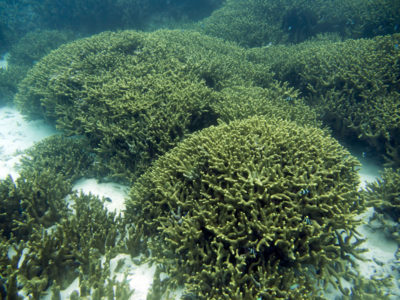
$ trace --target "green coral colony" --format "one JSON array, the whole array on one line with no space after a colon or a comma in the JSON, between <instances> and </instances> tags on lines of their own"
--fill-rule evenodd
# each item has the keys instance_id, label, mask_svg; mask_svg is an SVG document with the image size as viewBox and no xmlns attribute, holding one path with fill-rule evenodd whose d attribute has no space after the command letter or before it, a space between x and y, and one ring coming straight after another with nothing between
<instances>
[{"instance_id":1,"label":"green coral colony","mask_svg":"<svg viewBox=\"0 0 400 300\"><path fill-rule=\"evenodd\" d=\"M210 6L220 6L210 16L196 23L182 25L182 29L142 32L133 30L107 31L69 42L80 34L75 32L48 30L30 32L10 49L10 67L0 70L0 97L13 97L17 108L29 119L43 118L60 130L60 134L39 142L24 154L17 178L8 177L0 182L0 299L20 299L22 294L35 300L47 295L60 300L61 292L78 277L79 289L70 294L70 299L128 299L135 294L126 279L110 278L111 260L121 253L155 265L156 273L148 299L169 299L177 289L183 289L182 299L325 299L331 286L345 299L391 298L392 276L366 278L358 274L357 261L363 260L363 239L356 228L363 223L359 216L369 206L376 208L373 216L399 244L400 169L400 35L395 33L400 9L396 1L369 1L366 7L360 1L255 1L210 1ZM116 180L131 187L123 214L108 212L104 205L105 199L72 191L73 183L83 177ZM359 162L334 137L344 140L357 139L373 150L386 166L381 179L360 191ZM146 1L136 1L125 13L126 18L137 13L137 4L151 14ZM107 13L103 6L99 5L87 18ZM44 5L35 4L32 9L51 15ZM0 21L0 40L10 35ZM138 19L137 29L155 26ZM80 21L79 8L75 6L73 17ZM48 3L53 14L62 8ZM85 28L89 32L92 24L86 19Z\"/></svg>"},{"instance_id":2,"label":"green coral colony","mask_svg":"<svg viewBox=\"0 0 400 300\"><path fill-rule=\"evenodd\" d=\"M282 120L255 117L208 128L194 134L158 160L133 186L130 198L127 202L127 213L142 232L142 241L158 259L164 271L171 275L167 285L184 284L188 292L207 298L254 299L258 297L267 299L313 297L318 295L313 281L318 280L327 283L346 269L344 262L350 254L357 256L357 248L343 237L339 230L344 229L348 235L355 236L354 228L359 222L353 217L362 209L363 199L356 193L359 181L356 168L360 164L333 139L320 129L299 126L292 122Z\"/></svg>"}]
</instances>

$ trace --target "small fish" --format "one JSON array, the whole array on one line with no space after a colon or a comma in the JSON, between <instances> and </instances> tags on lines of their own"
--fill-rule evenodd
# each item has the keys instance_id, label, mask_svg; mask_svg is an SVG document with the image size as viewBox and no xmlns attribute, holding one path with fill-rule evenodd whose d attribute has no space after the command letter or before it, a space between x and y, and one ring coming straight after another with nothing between
<instances>
[{"instance_id":1,"label":"small fish","mask_svg":"<svg viewBox=\"0 0 400 300\"><path fill-rule=\"evenodd\" d=\"M305 195L309 194L310 191L307 189L301 189L298 193L301 195Z\"/></svg>"},{"instance_id":2,"label":"small fish","mask_svg":"<svg viewBox=\"0 0 400 300\"><path fill-rule=\"evenodd\" d=\"M251 247L249 248L248 249L250 253L250 254L255 255L256 255L256 252L254 248Z\"/></svg>"}]
</instances>

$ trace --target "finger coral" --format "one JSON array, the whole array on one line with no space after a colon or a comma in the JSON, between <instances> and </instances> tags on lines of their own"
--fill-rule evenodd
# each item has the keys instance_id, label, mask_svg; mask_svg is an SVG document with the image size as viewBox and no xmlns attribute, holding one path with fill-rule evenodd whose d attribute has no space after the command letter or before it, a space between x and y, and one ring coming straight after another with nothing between
<instances>
[{"instance_id":1,"label":"finger coral","mask_svg":"<svg viewBox=\"0 0 400 300\"><path fill-rule=\"evenodd\" d=\"M310 126L301 126L289 120L253 118L210 127L192 135L156 161L135 183L127 201L126 218L142 230L141 240L151 249L153 257L167 277L157 279L153 285L153 295L159 295L162 291L178 285L184 285L186 294L205 299L311 299L323 294L323 288L329 283L341 289L340 281L331 279L340 277L345 269L345 260L351 260L349 253L356 257L362 250L357 247L363 242L353 229L361 222L353 218L364 208L363 199L357 192L359 181L357 170L359 163L336 141L321 130ZM315 283L316 279L323 283L320 292Z\"/></svg>"}]
</instances>

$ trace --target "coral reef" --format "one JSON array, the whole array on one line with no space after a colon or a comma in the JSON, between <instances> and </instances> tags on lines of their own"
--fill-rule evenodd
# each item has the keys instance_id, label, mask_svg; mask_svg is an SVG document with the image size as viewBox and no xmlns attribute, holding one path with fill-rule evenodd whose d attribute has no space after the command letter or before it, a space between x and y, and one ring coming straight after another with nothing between
<instances>
[{"instance_id":1,"label":"coral reef","mask_svg":"<svg viewBox=\"0 0 400 300\"><path fill-rule=\"evenodd\" d=\"M16 299L22 294L38 299L53 284L53 295L57 296L57 290L66 288L78 276L80 281L79 295L85 296L91 291L93 295L114 295L114 287L117 293L127 295L131 293L125 281L120 282L109 278L109 261L118 251L122 251L126 245L122 243L126 230L121 216L108 212L103 205L105 200L91 195L77 194L71 192L72 182L87 173L93 161L87 141L82 138L68 138L61 136L54 136L44 140L28 150L21 162L20 176L14 182L11 177L0 181L0 246L2 250L0 257L0 293L3 299ZM117 240L123 244L117 248ZM105 256L106 260L102 263L101 258Z\"/></svg>"},{"instance_id":2,"label":"coral reef","mask_svg":"<svg viewBox=\"0 0 400 300\"><path fill-rule=\"evenodd\" d=\"M141 174L153 160L174 146L187 135L195 131L216 123L220 115L226 120L230 114L221 106L230 106L232 97L229 90L221 91L225 88L240 86L254 95L258 94L258 105L278 103L282 97L293 99L293 110L297 110L296 92L272 79L272 75L264 65L251 63L246 58L245 50L226 42L189 31L168 31L165 30L147 34L133 31L126 31L115 33L107 32L61 46L37 63L20 85L15 101L21 112L31 118L42 117L53 122L68 135L84 135L88 137L106 170L102 172L124 180L131 181ZM251 92L251 86L272 90L260 92ZM316 115L311 111L307 117L299 117L312 120ZM246 96L244 91L239 99L246 102ZM284 104L282 109L287 109L290 105ZM231 109L232 120L236 117ZM307 109L303 104L303 112Z\"/></svg>"},{"instance_id":3,"label":"coral reef","mask_svg":"<svg viewBox=\"0 0 400 300\"><path fill-rule=\"evenodd\" d=\"M95 271L102 255L105 255L107 250L115 246L121 219L105 210L101 200L91 195L79 195L71 194L69 200L72 204L72 211L65 211L65 216L52 227L48 228L41 226L37 226L26 244L27 249L18 271L18 278L27 293L36 292L34 287L30 287L32 283L38 280L43 283L42 291L49 287L50 281L56 281L60 288L64 289L79 275L82 286L90 287L99 280L103 273Z\"/></svg>"},{"instance_id":4,"label":"coral reef","mask_svg":"<svg viewBox=\"0 0 400 300\"><path fill-rule=\"evenodd\" d=\"M62 135L56 135L45 139L37 143L32 147L26 151L21 161L22 166L20 172L21 177L29 178L36 172L42 173L46 171L63 177L64 181L72 182L87 174L93 162L94 158L87 140L82 137L66 137Z\"/></svg>"},{"instance_id":5,"label":"coral reef","mask_svg":"<svg viewBox=\"0 0 400 300\"><path fill-rule=\"evenodd\" d=\"M284 9L284 4L280 1L226 1L222 7L213 12L211 16L199 22L196 29L208 35L214 36L238 43L239 45L251 47L266 45L270 43L284 43L288 41L288 33L281 27L280 23L281 13Z\"/></svg>"},{"instance_id":6,"label":"coral reef","mask_svg":"<svg viewBox=\"0 0 400 300\"><path fill-rule=\"evenodd\" d=\"M306 104L303 99L299 96L299 92L293 88L289 87L287 83L281 83L277 82L267 89L256 87L235 86L224 88L221 92L222 96L220 101L212 104L213 109L219 117L219 120L226 122L243 119L253 116L262 116L266 118L276 117L293 121L301 125L311 125L318 127L322 125L315 111Z\"/></svg>"},{"instance_id":7,"label":"coral reef","mask_svg":"<svg viewBox=\"0 0 400 300\"><path fill-rule=\"evenodd\" d=\"M17 91L17 83L23 79L26 74L27 68L19 66L7 66L7 68L0 68L0 107L12 103L13 97Z\"/></svg>"},{"instance_id":8,"label":"coral reef","mask_svg":"<svg viewBox=\"0 0 400 300\"><path fill-rule=\"evenodd\" d=\"M58 224L68 217L68 205L64 198L71 193L72 181L84 175L93 161L86 141L81 138L66 138L62 136L53 136L42 141L27 151L21 161L20 176L14 181L10 176L0 182L0 245L5 248L0 259L0 277L4 279L0 283L0 293L4 299L19 299L18 292L22 286L26 293L37 299L53 280L58 279L61 283L61 278L70 279L71 275L67 274L72 265L76 265L77 257L72 258L69 249L74 246L71 240L66 239L67 226L60 228ZM76 229L78 237L83 233ZM90 220L85 216L86 222ZM79 251L74 247L74 251Z\"/></svg>"},{"instance_id":9,"label":"coral reef","mask_svg":"<svg viewBox=\"0 0 400 300\"><path fill-rule=\"evenodd\" d=\"M390 34L398 31L400 8L398 1L388 0L375 0L366 2L362 0L335 0L331 1L317 0L308 1L300 0L231 0L227 0L221 8L213 12L211 16L201 21L198 25L198 30L214 36L233 41L245 46L253 47L281 43L299 43L321 33L335 32L344 38L372 37L378 35Z\"/></svg>"},{"instance_id":10,"label":"coral reef","mask_svg":"<svg viewBox=\"0 0 400 300\"><path fill-rule=\"evenodd\" d=\"M375 212L371 221L377 220L382 224L386 232L393 238L395 238L400 246L400 173L400 169L385 168L380 177L374 182L367 183L367 191L366 195L369 205L373 206Z\"/></svg>"},{"instance_id":11,"label":"coral reef","mask_svg":"<svg viewBox=\"0 0 400 300\"><path fill-rule=\"evenodd\" d=\"M38 61L52 50L56 48L62 44L73 40L75 36L72 32L55 30L36 30L28 33L22 37L10 47L9 53L7 57L8 68L4 69L0 69L0 105L12 102L13 97L17 90L18 83L25 77L28 70Z\"/></svg>"},{"instance_id":12,"label":"coral reef","mask_svg":"<svg viewBox=\"0 0 400 300\"><path fill-rule=\"evenodd\" d=\"M32 224L40 224L46 227L51 226L62 218L67 207L64 198L71 192L72 181L82 176L87 170L93 161L90 155L87 143L81 139L66 138L61 136L53 136L37 144L27 151L21 162L20 177L14 180L10 177L0 181L0 217L2 234L8 238L12 236L22 239L26 238L33 232Z\"/></svg>"},{"instance_id":13,"label":"coral reef","mask_svg":"<svg viewBox=\"0 0 400 300\"><path fill-rule=\"evenodd\" d=\"M7 248L9 253L11 246L15 249L11 259L7 256L0 258L0 276L7 280L0 282L1 292L11 298L22 292L37 299L52 285L52 293L57 295L57 290L65 289L75 278L79 277L80 290L78 295L86 296L91 292L93 298L97 295L114 295L114 286L118 293L132 294L124 281L109 280L109 261L117 253L117 241L124 232L122 219L114 213L109 213L103 206L104 201L91 195L71 194L68 201L72 204L72 210L64 207L63 217L50 228L37 223L31 223L32 231L27 241L17 244L14 239L6 240L2 237L1 247ZM106 259L102 262L104 255Z\"/></svg>"},{"instance_id":14,"label":"coral reef","mask_svg":"<svg viewBox=\"0 0 400 300\"><path fill-rule=\"evenodd\" d=\"M324 299L330 290L340 291L344 299L390 299L392 275L363 277L356 265L363 259L362 237L356 230L362 222L360 215L368 205L376 209L369 226L378 222L388 234L399 242L400 176L400 37L399 30L400 2L393 0L225 0L121 0L49 1L0 1L0 51L9 51L8 65L0 70L0 106L13 98L20 111L29 119L43 118L63 132L34 145L22 158L18 178L0 179L0 299L40 298L51 295L52 299L61 299L61 291L77 279L80 286L69 295L70 299L129 299L133 294L128 282L128 267L120 255L156 265L156 271L149 299L169 298L176 288L183 288L182 299ZM81 177L90 175L104 180L117 179L132 186L122 215L107 211L104 198L72 192L72 183ZM375 149L392 169L385 169L381 179L367 185L367 191L359 191L358 161L331 136L364 142ZM105 32L73 41L76 37L105 30L131 28L152 30L160 27L179 28L177 30ZM117 269L124 269L125 278L115 275ZM200 20L216 9L210 17Z\"/></svg>"},{"instance_id":15,"label":"coral reef","mask_svg":"<svg viewBox=\"0 0 400 300\"><path fill-rule=\"evenodd\" d=\"M62 30L35 30L28 33L19 39L10 49L9 65L23 65L31 67L43 57L48 54L52 50L58 48L60 45L71 41L76 38L76 34L70 31Z\"/></svg>"},{"instance_id":16,"label":"coral reef","mask_svg":"<svg viewBox=\"0 0 400 300\"><path fill-rule=\"evenodd\" d=\"M390 166L400 166L399 146L400 142L400 111L399 96L400 80L398 75L400 71L400 51L398 47L400 40L400 34L395 34L368 39L349 40L342 42L332 42L325 40L313 41L289 47L279 46L274 46L249 50L248 57L256 62L265 61L275 74L276 79L289 82L290 86L299 90L307 103L315 108L324 121L332 127L336 136L342 137L358 138L366 142L385 157Z\"/></svg>"},{"instance_id":17,"label":"coral reef","mask_svg":"<svg viewBox=\"0 0 400 300\"><path fill-rule=\"evenodd\" d=\"M393 239L397 242L398 246L395 256L398 262L400 258L400 169L386 168L381 174L381 178L377 178L375 182L371 182L367 184L365 193L368 205L374 208L373 216L369 219L368 225L374 230L378 229L385 233L386 237Z\"/></svg>"},{"instance_id":18,"label":"coral reef","mask_svg":"<svg viewBox=\"0 0 400 300\"><path fill-rule=\"evenodd\" d=\"M359 257L361 240L354 229L360 222L353 217L364 209L363 199L357 192L359 181L357 171L358 161L323 131L310 126L301 126L289 121L255 117L248 119L210 127L193 134L156 161L133 185L125 214L127 219L141 229L142 246L150 248L154 259L159 265L159 273L166 273L162 280L156 277L153 287L154 300L162 292L183 283L187 294L202 299L238 299L317 298L323 294L323 289L329 282L347 294L338 278L346 274L346 262L355 263L351 257ZM321 282L321 288L317 288L316 280ZM348 280L354 275L348 272Z\"/></svg>"}]
</instances>

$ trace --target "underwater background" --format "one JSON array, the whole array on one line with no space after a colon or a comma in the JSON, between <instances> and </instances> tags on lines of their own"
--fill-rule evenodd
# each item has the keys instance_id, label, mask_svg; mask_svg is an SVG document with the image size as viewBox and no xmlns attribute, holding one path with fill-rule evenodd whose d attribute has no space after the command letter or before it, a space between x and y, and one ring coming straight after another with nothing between
<instances>
[{"instance_id":1,"label":"underwater background","mask_svg":"<svg viewBox=\"0 0 400 300\"><path fill-rule=\"evenodd\" d=\"M396 0L89 0L14 0L0 0L0 299L400 299L400 273L400 1Z\"/></svg>"}]
</instances>

